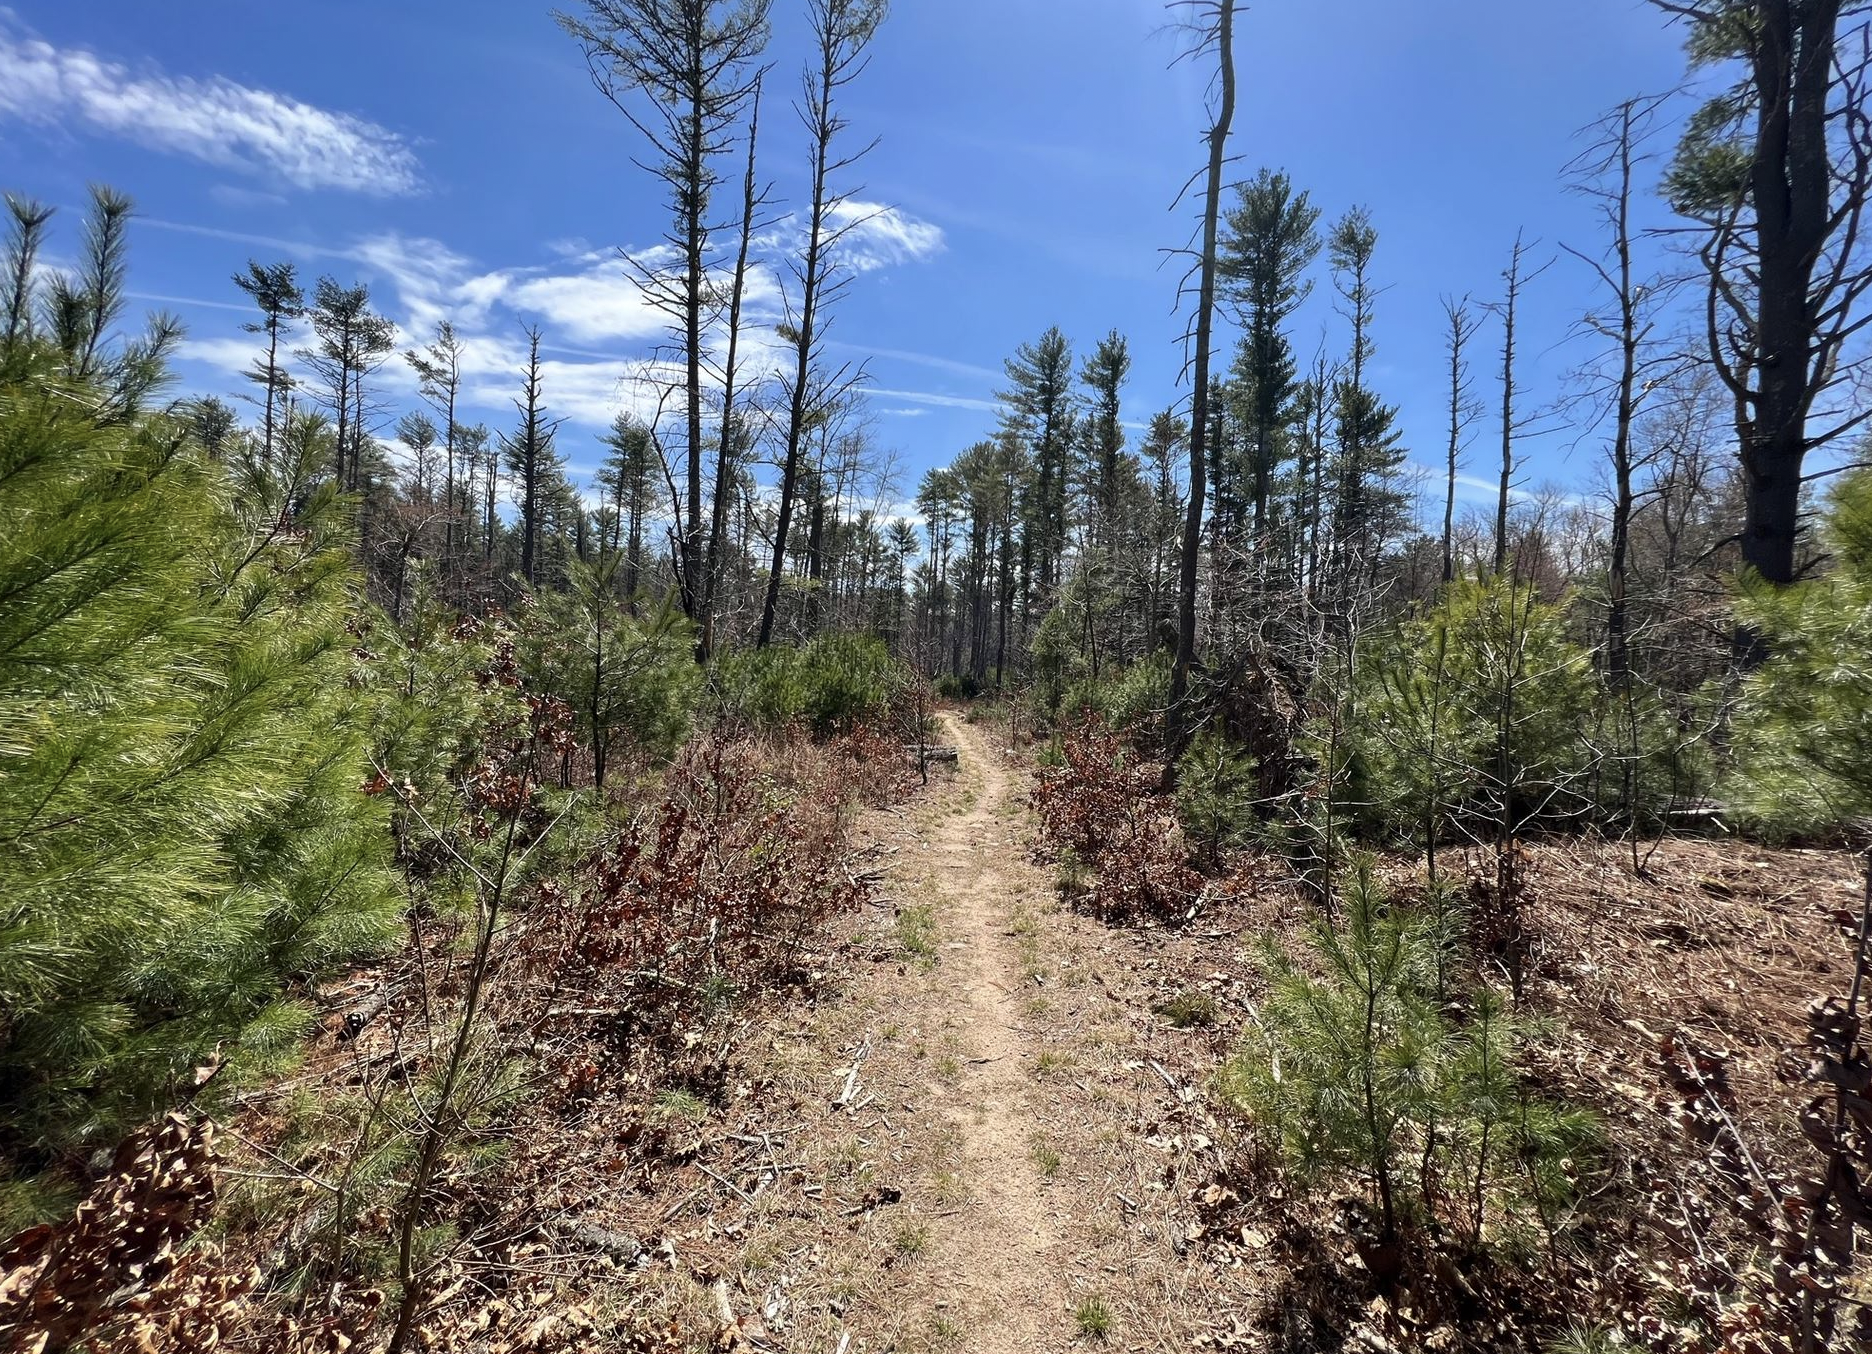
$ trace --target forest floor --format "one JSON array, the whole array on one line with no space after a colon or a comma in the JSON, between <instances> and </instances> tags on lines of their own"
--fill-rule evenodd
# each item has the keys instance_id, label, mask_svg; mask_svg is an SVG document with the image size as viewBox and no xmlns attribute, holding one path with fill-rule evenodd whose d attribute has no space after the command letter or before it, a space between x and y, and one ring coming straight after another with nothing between
<instances>
[{"instance_id":1,"label":"forest floor","mask_svg":"<svg viewBox=\"0 0 1872 1354\"><path fill-rule=\"evenodd\" d=\"M1469 1315L1421 1296L1416 1309L1379 1311L1357 1270L1341 1211L1297 1200L1243 1168L1244 1146L1211 1097L1213 1077L1265 988L1254 954L1264 935L1294 944L1312 911L1272 862L1249 859L1189 927L1111 927L1066 906L1050 869L1035 862L1030 764L1004 750L1005 729L949 712L941 736L959 749L958 769L898 809L868 812L854 835L884 881L862 921L834 947L816 997L775 1011L769 1029L742 1042L743 1080L725 1114L712 1114L649 1197L630 1199L622 1228L661 1226L654 1260L625 1279L625 1303L679 1314L668 1347L808 1351L1010 1351L1322 1348L1362 1329L1374 1348L1472 1348ZM1637 876L1615 842L1531 847L1536 947L1528 959L1527 996L1556 1026L1535 1074L1548 1089L1599 1113L1618 1163L1617 1210L1644 1207L1644 1181L1687 1177L1699 1167L1659 1047L1667 1034L1723 1059L1734 1093L1730 1109L1766 1160L1801 1153L1796 1117L1804 1092L1776 1072L1802 1037L1805 1005L1845 953L1838 929L1861 887L1852 856L1689 840L1657 845ZM1635 1252L1607 1257L1608 1273L1646 1262ZM1535 1291L1502 1299L1538 1308L1557 1294ZM1509 1347L1532 1347L1510 1319L1499 1327ZM1407 892L1414 865L1384 866ZM1445 865L1482 874L1482 859Z\"/></svg>"},{"instance_id":2,"label":"forest floor","mask_svg":"<svg viewBox=\"0 0 1872 1354\"><path fill-rule=\"evenodd\" d=\"M942 736L960 751L956 771L932 770L933 789L898 810L871 811L855 833L885 874L880 896L833 956L837 976L812 1003L780 1011L765 1035L743 1041L746 1078L726 1112L698 1124L651 1189L589 1200L609 1228L644 1238L646 1259L604 1284L625 1307L655 1309L671 1346L827 1351L1059 1351L1092 1342L1137 1349L1189 1349L1216 1309L1218 1272L1191 1249L1193 1166L1212 1140L1185 1125L1207 1118L1202 1090L1171 1068L1213 1064L1213 1037L1173 1030L1150 1012L1151 985L1139 967L1164 941L1108 928L1061 906L1051 873L1034 862L1027 772L1004 761L996 732L944 714Z\"/></svg>"},{"instance_id":3,"label":"forest floor","mask_svg":"<svg viewBox=\"0 0 1872 1354\"><path fill-rule=\"evenodd\" d=\"M1500 1270L1498 1280L1378 1299L1359 1264L1355 1200L1293 1193L1265 1170L1214 1098L1215 1077L1266 991L1258 949L1269 938L1294 952L1316 912L1272 857L1243 855L1186 926L1112 926L1071 908L1037 849L1030 758L1006 748L1007 727L949 710L939 721L959 760L895 807L860 810L850 825L851 871L870 883L868 901L840 923L794 988L702 1019L673 1062L592 1066L579 1096L548 1088L510 1124L498 1166L450 1184L474 1202L474 1237L439 1277L422 1346L475 1354L673 1354L680 1351L876 1354L1329 1349L1533 1349L1590 1287L1595 1311L1645 1293L1652 1264L1742 1235L1714 1214L1675 1239L1647 1221L1665 1205L1675 1217L1707 1154L1684 1135L1685 1101L1669 1070L1672 1049L1692 1049L1726 1080L1726 1108L1767 1170L1804 1160L1797 1113L1809 1092L1786 1075L1786 1051L1802 1044L1806 1001L1837 984L1848 954L1839 929L1862 888L1852 855L1683 839L1647 847L1635 874L1627 847L1577 839L1528 847L1530 949L1523 998L1551 1024L1531 1071L1542 1091L1591 1108L1605 1125L1609 1167L1594 1178L1571 1289ZM334 1084L384 1036L375 1024L355 1045L322 1044L305 1076ZM267 1139L278 1111L260 1109L234 1127L240 1139ZM1417 885L1418 861L1380 863L1402 898ZM1449 854L1451 877L1484 878L1489 862ZM264 1146L247 1172L268 1175Z\"/></svg>"}]
</instances>

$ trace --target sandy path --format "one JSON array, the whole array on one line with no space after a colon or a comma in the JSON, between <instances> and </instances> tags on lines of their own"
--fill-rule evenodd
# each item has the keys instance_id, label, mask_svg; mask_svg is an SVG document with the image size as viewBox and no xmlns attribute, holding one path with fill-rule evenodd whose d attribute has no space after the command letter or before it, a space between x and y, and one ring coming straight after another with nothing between
<instances>
[{"instance_id":1,"label":"sandy path","mask_svg":"<svg viewBox=\"0 0 1872 1354\"><path fill-rule=\"evenodd\" d=\"M1031 1153L1041 1125L1034 1113L1033 1052L1021 1033L1020 956L1009 931L1015 907L1033 880L1019 847L1011 838L1010 777L976 729L950 714L942 719L976 793L969 808L944 820L930 840L945 935L954 945L945 988L961 1027L965 1056L961 1078L946 1099L945 1110L961 1135L971 1202L945 1224L942 1260L954 1279L958 1304L968 1313L960 1347L983 1354L1036 1350L1065 1344L1071 1318L1056 1247L1060 1243Z\"/></svg>"}]
</instances>

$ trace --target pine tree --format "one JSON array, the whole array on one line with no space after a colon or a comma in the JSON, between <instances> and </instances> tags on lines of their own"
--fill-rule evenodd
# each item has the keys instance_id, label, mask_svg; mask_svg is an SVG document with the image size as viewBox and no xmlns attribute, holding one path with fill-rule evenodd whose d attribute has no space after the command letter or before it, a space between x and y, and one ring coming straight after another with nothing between
<instances>
[{"instance_id":1,"label":"pine tree","mask_svg":"<svg viewBox=\"0 0 1872 1354\"><path fill-rule=\"evenodd\" d=\"M653 757L669 757L688 734L700 674L691 657L691 634L680 612L666 604L640 623L625 614L617 598L620 557L608 551L593 563L575 560L569 565L566 589L539 593L524 622L522 664L533 689L560 694L575 711L578 742L590 751L594 786L602 792L613 755L623 743Z\"/></svg>"},{"instance_id":2,"label":"pine tree","mask_svg":"<svg viewBox=\"0 0 1872 1354\"><path fill-rule=\"evenodd\" d=\"M1010 421L1028 444L1036 472L1033 506L1028 518L1029 549L1041 605L1045 605L1060 579L1067 534L1066 502L1074 418L1071 406L1072 351L1066 336L1055 326L1033 343L1022 344L1004 366L1009 386L999 397L1008 408Z\"/></svg>"},{"instance_id":3,"label":"pine tree","mask_svg":"<svg viewBox=\"0 0 1872 1354\"><path fill-rule=\"evenodd\" d=\"M1747 585L1740 608L1742 619L1762 634L1772 657L1749 677L1734 723L1738 771L1736 797L1761 824L1782 834L1827 833L1872 813L1872 672L1866 656L1872 653L1872 471L1860 470L1845 478L1835 491L1823 532L1834 563L1826 575L1777 590L1767 582Z\"/></svg>"},{"instance_id":4,"label":"pine tree","mask_svg":"<svg viewBox=\"0 0 1872 1354\"><path fill-rule=\"evenodd\" d=\"M1088 388L1089 404L1085 425L1088 450L1085 473L1088 486L1090 538L1095 545L1108 551L1116 533L1118 505L1121 493L1124 435L1121 419L1121 393L1132 366L1126 339L1114 329L1100 341L1082 366L1080 380Z\"/></svg>"},{"instance_id":5,"label":"pine tree","mask_svg":"<svg viewBox=\"0 0 1872 1354\"><path fill-rule=\"evenodd\" d=\"M7 194L5 200L9 218L5 271L0 276L0 314L4 314L5 326L0 339L8 348L33 339L36 316L34 286L38 259L54 209L36 201Z\"/></svg>"},{"instance_id":6,"label":"pine tree","mask_svg":"<svg viewBox=\"0 0 1872 1354\"><path fill-rule=\"evenodd\" d=\"M35 268L52 210L9 197L14 222L4 266L7 348L55 355L59 378L86 387L97 402L101 422L126 422L138 418L150 396L168 380L167 360L182 337L181 322L162 312L149 317L143 337L119 341L114 329L123 312L129 225L134 212L129 198L101 184L91 188L91 204L76 267L54 271L38 285ZM35 336L45 341L31 350Z\"/></svg>"},{"instance_id":7,"label":"pine tree","mask_svg":"<svg viewBox=\"0 0 1872 1354\"><path fill-rule=\"evenodd\" d=\"M685 496L676 535L681 600L686 613L700 621L707 526L703 518L704 386L711 323L720 308L711 272L717 265L711 246L711 198L720 181L716 161L728 149L733 125L759 88L759 76L750 70L768 41L770 0L583 0L581 15L556 13L557 22L581 45L597 88L622 111L654 151L651 172L668 187L671 224L663 237L670 264L634 264L647 302L668 316L683 366L683 407L686 417ZM814 251L823 247L820 199L814 199ZM811 336L816 295L804 299L804 331ZM821 187L829 135L820 143Z\"/></svg>"},{"instance_id":8,"label":"pine tree","mask_svg":"<svg viewBox=\"0 0 1872 1354\"><path fill-rule=\"evenodd\" d=\"M295 1049L308 1015L285 987L393 937L401 920L379 803L358 792L368 773L348 627L357 587L332 488L311 489L318 459L331 455L330 438L285 438L296 454L279 474L248 460L231 477L211 463L174 418L111 418L94 385L73 386L67 352L41 341L9 346L0 375L0 605L0 876L0 1082L9 1154L57 1153L106 1140L224 1062L214 1084L227 1084ZM118 368L123 356L97 349L93 377Z\"/></svg>"},{"instance_id":9,"label":"pine tree","mask_svg":"<svg viewBox=\"0 0 1872 1354\"><path fill-rule=\"evenodd\" d=\"M612 533L606 548L621 555L618 582L634 613L641 583L643 534L651 504L652 469L656 462L654 435L649 427L630 413L620 413L600 440L609 451L596 476L609 508Z\"/></svg>"},{"instance_id":10,"label":"pine tree","mask_svg":"<svg viewBox=\"0 0 1872 1354\"><path fill-rule=\"evenodd\" d=\"M1866 354L1854 339L1866 323L1865 300L1872 274L1864 249L1864 204L1872 192L1872 137L1863 114L1866 82L1872 71L1872 30L1863 5L1842 0L1651 0L1685 24L1691 66L1738 72L1689 118L1665 190L1674 208L1693 223L1708 284L1707 359L1733 400L1735 440L1742 472L1745 522L1740 541L1743 562L1780 587L1798 578L1804 468L1809 453L1859 429L1863 418L1854 391L1866 374ZM1762 657L1751 643L1745 657Z\"/></svg>"},{"instance_id":11,"label":"pine tree","mask_svg":"<svg viewBox=\"0 0 1872 1354\"><path fill-rule=\"evenodd\" d=\"M514 434L500 437L507 470L512 475L519 498L521 543L520 574L530 587L538 582L542 521L558 465L552 444L559 424L545 414L540 350L541 334L537 327L527 329L528 353L522 379L522 394L514 402L522 421Z\"/></svg>"},{"instance_id":12,"label":"pine tree","mask_svg":"<svg viewBox=\"0 0 1872 1354\"><path fill-rule=\"evenodd\" d=\"M438 323L433 341L422 350L407 350L403 356L418 377L420 393L440 420L444 459L443 490L444 520L443 567L452 573L456 568L457 534L462 508L457 495L457 470L461 462L461 429L456 416L462 385L462 363L467 349L446 318Z\"/></svg>"},{"instance_id":13,"label":"pine tree","mask_svg":"<svg viewBox=\"0 0 1872 1354\"><path fill-rule=\"evenodd\" d=\"M1282 1163L1308 1182L1351 1175L1368 1181L1377 1199L1382 1242L1395 1240L1409 1221L1443 1215L1479 1246L1491 1222L1503 1230L1525 1229L1522 1213L1548 1218L1573 1187L1566 1171L1591 1155L1600 1132L1590 1115L1526 1095L1515 1066L1531 1030L1487 987L1469 994L1470 1019L1460 1027L1445 1014L1453 1005L1444 986L1454 943L1448 919L1392 904L1367 859L1359 862L1343 902L1344 922L1315 921L1304 961L1269 942L1263 952L1271 990L1240 1050L1225 1066L1219 1084L1224 1100L1251 1116L1256 1130Z\"/></svg>"},{"instance_id":14,"label":"pine tree","mask_svg":"<svg viewBox=\"0 0 1872 1354\"><path fill-rule=\"evenodd\" d=\"M1381 551L1403 525L1406 505L1394 479L1406 458L1395 425L1396 407L1385 405L1366 383L1366 371L1376 352L1371 333L1377 289L1370 272L1378 237L1364 209L1354 209L1333 226L1329 244L1336 283L1354 330L1350 355L1334 390L1338 461L1335 474L1337 494L1333 513L1338 585L1342 603L1349 599L1362 574L1376 569Z\"/></svg>"},{"instance_id":15,"label":"pine tree","mask_svg":"<svg viewBox=\"0 0 1872 1354\"><path fill-rule=\"evenodd\" d=\"M1183 504L1176 480L1176 464L1180 449L1188 440L1188 425L1172 410L1163 410L1152 418L1142 450L1149 472L1151 498L1147 521L1149 558L1145 608L1147 650L1171 646L1175 641L1164 633L1171 616L1171 583L1175 575L1177 539Z\"/></svg>"},{"instance_id":16,"label":"pine tree","mask_svg":"<svg viewBox=\"0 0 1872 1354\"><path fill-rule=\"evenodd\" d=\"M1263 168L1252 182L1239 185L1237 205L1228 212L1219 266L1227 296L1239 312L1244 336L1237 368L1247 392L1246 438L1251 458L1252 529L1257 540L1265 526L1286 407L1296 388L1296 364L1284 326L1312 290L1304 275L1319 253L1321 242L1316 229L1321 211L1312 205L1306 192L1295 193L1286 174Z\"/></svg>"},{"instance_id":17,"label":"pine tree","mask_svg":"<svg viewBox=\"0 0 1872 1354\"><path fill-rule=\"evenodd\" d=\"M310 314L314 344L298 354L322 384L322 401L335 419L334 476L345 491L356 492L365 485L366 440L371 408L365 382L380 369L394 346L394 325L371 310L367 286L342 287L331 277L319 278Z\"/></svg>"},{"instance_id":18,"label":"pine tree","mask_svg":"<svg viewBox=\"0 0 1872 1354\"><path fill-rule=\"evenodd\" d=\"M248 380L261 387L263 455L270 462L274 456L277 430L282 422L293 380L280 361L280 346L287 333L287 327L304 313L304 294L297 281L295 265L288 261L266 266L250 260L246 274L236 274L233 282L253 300L262 318L242 324L243 332L264 336L266 351L245 374Z\"/></svg>"},{"instance_id":19,"label":"pine tree","mask_svg":"<svg viewBox=\"0 0 1872 1354\"><path fill-rule=\"evenodd\" d=\"M836 99L867 68L869 48L887 14L888 0L807 0L813 50L802 78L803 99L798 110L811 140L812 164L804 245L798 258L788 262L796 287L784 333L792 348L784 447L773 551L756 644L763 647L772 641L784 572L795 490L801 472L806 439L830 417L842 394L863 377L830 376L818 370L832 307L851 278L836 247L851 226L841 223L853 194L834 186L833 180L868 152L870 145L845 155L835 149L850 126Z\"/></svg>"}]
</instances>

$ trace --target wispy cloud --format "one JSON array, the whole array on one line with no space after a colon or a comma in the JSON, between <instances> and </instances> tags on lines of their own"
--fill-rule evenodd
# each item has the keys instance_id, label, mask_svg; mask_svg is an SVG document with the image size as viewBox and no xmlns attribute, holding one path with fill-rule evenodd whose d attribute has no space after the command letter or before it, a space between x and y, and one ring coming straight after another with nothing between
<instances>
[{"instance_id":1,"label":"wispy cloud","mask_svg":"<svg viewBox=\"0 0 1872 1354\"><path fill-rule=\"evenodd\" d=\"M283 194L265 190L245 188L229 184L214 184L208 191L209 198L219 205L237 210L286 205L287 199Z\"/></svg>"},{"instance_id":2,"label":"wispy cloud","mask_svg":"<svg viewBox=\"0 0 1872 1354\"><path fill-rule=\"evenodd\" d=\"M980 412L997 412L1003 407L995 401L984 398L895 389L867 388L867 393L875 397L900 400L910 404L944 408L962 409Z\"/></svg>"},{"instance_id":3,"label":"wispy cloud","mask_svg":"<svg viewBox=\"0 0 1872 1354\"><path fill-rule=\"evenodd\" d=\"M393 285L406 310L411 327L426 333L444 318L471 331L484 325L492 306L510 290L512 278L505 272L479 272L471 261L435 239L405 236L394 232L381 232L358 241L343 254Z\"/></svg>"},{"instance_id":4,"label":"wispy cloud","mask_svg":"<svg viewBox=\"0 0 1872 1354\"><path fill-rule=\"evenodd\" d=\"M873 357L884 360L911 364L991 382L1001 382L1005 377L1005 373L975 364L930 354L833 340L829 340L825 346L832 349Z\"/></svg>"},{"instance_id":5,"label":"wispy cloud","mask_svg":"<svg viewBox=\"0 0 1872 1354\"><path fill-rule=\"evenodd\" d=\"M333 259L353 264L376 287L375 305L396 322L398 346L423 343L442 319L450 320L462 345L463 407L501 415L511 413L517 375L525 359L522 321L538 319L549 337L562 334L574 340L621 339L625 352L609 352L547 341L541 375L551 410L590 430L605 427L621 409L647 419L655 414L660 392L675 385L680 374L646 352L633 356L628 350L663 332L668 319L650 306L614 251L594 251L547 265L486 270L438 240L383 231L341 246L145 218L142 224L230 241L273 254L325 263ZM208 335L185 342L180 355L231 377L250 368L255 352L251 339ZM401 397L414 395L414 378L406 363L387 362L376 378ZM177 304L246 310L236 304L177 297ZM310 341L302 323L289 342L294 349Z\"/></svg>"},{"instance_id":6,"label":"wispy cloud","mask_svg":"<svg viewBox=\"0 0 1872 1354\"><path fill-rule=\"evenodd\" d=\"M75 126L306 190L333 189L379 196L403 196L420 191L420 164L404 138L382 126L349 114L324 109L290 96L217 77L201 80L149 70L138 72L83 48L57 48L26 29L11 10L0 9L0 117L56 128Z\"/></svg>"},{"instance_id":7,"label":"wispy cloud","mask_svg":"<svg viewBox=\"0 0 1872 1354\"><path fill-rule=\"evenodd\" d=\"M253 306L237 304L233 302L137 291L128 291L123 294L129 299L161 305L171 305L194 309L209 309L235 312L251 316Z\"/></svg>"},{"instance_id":8,"label":"wispy cloud","mask_svg":"<svg viewBox=\"0 0 1872 1354\"><path fill-rule=\"evenodd\" d=\"M326 246L311 242L264 235L138 215L135 219L136 225L243 244L281 254L304 258L351 258L353 252L345 248Z\"/></svg>"},{"instance_id":9,"label":"wispy cloud","mask_svg":"<svg viewBox=\"0 0 1872 1354\"><path fill-rule=\"evenodd\" d=\"M837 249L842 262L861 273L899 264L924 261L941 253L947 246L942 228L890 206L853 199L837 204L831 212L831 226L841 233Z\"/></svg>"},{"instance_id":10,"label":"wispy cloud","mask_svg":"<svg viewBox=\"0 0 1872 1354\"><path fill-rule=\"evenodd\" d=\"M626 274L624 260L614 255L601 253L578 260L583 265L575 272L548 272L512 283L505 301L512 307L541 318L555 332L582 343L644 340L665 332L671 324L670 317L655 306L635 277ZM654 267L665 246L638 257L640 263Z\"/></svg>"},{"instance_id":11,"label":"wispy cloud","mask_svg":"<svg viewBox=\"0 0 1872 1354\"><path fill-rule=\"evenodd\" d=\"M646 292L644 275L672 262L662 244L638 251L593 247L580 240L543 244L541 261L490 268L436 239L383 231L337 245L143 217L141 225L228 241L265 255L298 259L313 267L371 283L375 307L396 323L398 347L421 345L446 318L462 344L463 404L501 416L511 413L517 374L525 359L522 325L537 322L544 334L543 384L549 406L576 428L603 429L621 409L646 418L680 404L683 373L664 350L672 319ZM785 312L777 263L763 258L748 274L740 348L741 380L750 384L778 372L791 351L773 327ZM252 365L252 340L206 333L184 345L183 357L235 377ZM914 418L940 406L992 412L992 400L930 392L879 390L889 416ZM948 359L852 344L851 349L981 379L995 373ZM391 361L378 374L385 387L403 397L414 393L414 379L405 363ZM704 382L713 389L726 345L725 327L719 320L709 327L711 361ZM243 310L238 304L177 297L177 303ZM291 341L296 348L307 340L303 332Z\"/></svg>"},{"instance_id":12,"label":"wispy cloud","mask_svg":"<svg viewBox=\"0 0 1872 1354\"><path fill-rule=\"evenodd\" d=\"M1459 502L1495 502L1499 494L1499 481L1459 472L1455 478L1456 497ZM1412 460L1408 465L1408 471L1421 479L1425 493L1433 497L1446 491L1448 480L1447 466L1436 466ZM1586 501L1582 497L1570 494L1554 494L1548 486L1529 487L1522 484L1512 484L1510 490L1510 500L1517 503L1537 502L1550 497L1571 503Z\"/></svg>"}]
</instances>

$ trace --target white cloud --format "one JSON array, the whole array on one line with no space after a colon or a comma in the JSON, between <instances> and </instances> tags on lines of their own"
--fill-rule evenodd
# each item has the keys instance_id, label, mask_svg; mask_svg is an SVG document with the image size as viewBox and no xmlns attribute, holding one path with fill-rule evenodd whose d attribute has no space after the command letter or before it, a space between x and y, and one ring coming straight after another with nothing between
<instances>
[{"instance_id":1,"label":"white cloud","mask_svg":"<svg viewBox=\"0 0 1872 1354\"><path fill-rule=\"evenodd\" d=\"M391 282L407 310L410 327L426 335L440 320L449 319L460 329L474 330L484 324L490 309L509 287L509 277L501 273L476 274L472 262L436 240L389 232L367 237L346 251L346 256Z\"/></svg>"},{"instance_id":2,"label":"white cloud","mask_svg":"<svg viewBox=\"0 0 1872 1354\"><path fill-rule=\"evenodd\" d=\"M924 261L941 253L947 246L942 228L912 216L895 207L858 200L848 200L835 206L829 216L834 229L840 232L838 250L841 261L860 273L898 264Z\"/></svg>"},{"instance_id":3,"label":"white cloud","mask_svg":"<svg viewBox=\"0 0 1872 1354\"><path fill-rule=\"evenodd\" d=\"M828 348L880 359L917 365L989 382L1001 382L1005 376L1004 372L974 364L940 356L899 349L878 347L830 339L826 344Z\"/></svg>"},{"instance_id":4,"label":"white cloud","mask_svg":"<svg viewBox=\"0 0 1872 1354\"><path fill-rule=\"evenodd\" d=\"M539 274L513 284L506 301L513 308L541 317L549 329L581 343L613 340L638 341L660 335L669 327L670 318L652 304L622 258L612 254L582 255L578 272ZM645 267L657 267L672 250L662 246L635 257Z\"/></svg>"},{"instance_id":5,"label":"white cloud","mask_svg":"<svg viewBox=\"0 0 1872 1354\"><path fill-rule=\"evenodd\" d=\"M462 346L462 407L498 427L510 419L526 352L523 326L536 323L542 331L542 379L549 412L566 421L567 443L576 447L625 409L649 422L662 404L665 419L681 414L683 370L666 355L671 319L645 296L642 271L673 262L667 245L626 253L567 240L544 246L544 261L492 269L435 239L384 231L337 246L164 221L141 223L226 240L268 254L298 258L345 281L357 275L372 284L374 307L396 322L399 348L427 343L439 321L449 319ZM743 390L787 368L793 350L774 328L786 311L777 264L766 258L753 261L746 280L739 358ZM257 346L249 337L212 335L186 342L181 355L235 379L253 363ZM938 406L993 411L991 400L913 391L880 391L893 417L915 418ZM900 248L929 250L928 238L896 221L867 236L874 223L867 221L848 239L909 241ZM402 401L413 397L415 380L407 364L393 357L377 376L380 388ZM985 378L993 373L952 360L892 350L878 355ZM710 324L708 386L716 386L727 343L725 316ZM724 270L710 280L724 294L731 279ZM290 347L309 341L301 325Z\"/></svg>"},{"instance_id":6,"label":"white cloud","mask_svg":"<svg viewBox=\"0 0 1872 1354\"><path fill-rule=\"evenodd\" d=\"M85 49L55 47L22 28L10 10L0 9L0 115L52 127L78 125L155 149L282 182L301 189L333 189L383 196L407 195L420 190L419 163L403 137L370 121L218 77L201 80L149 71L140 74Z\"/></svg>"}]
</instances>

